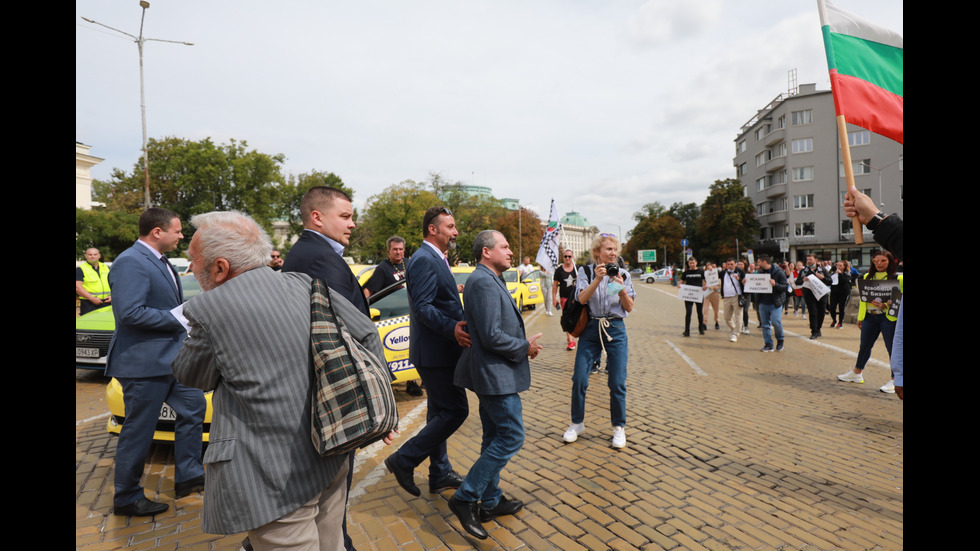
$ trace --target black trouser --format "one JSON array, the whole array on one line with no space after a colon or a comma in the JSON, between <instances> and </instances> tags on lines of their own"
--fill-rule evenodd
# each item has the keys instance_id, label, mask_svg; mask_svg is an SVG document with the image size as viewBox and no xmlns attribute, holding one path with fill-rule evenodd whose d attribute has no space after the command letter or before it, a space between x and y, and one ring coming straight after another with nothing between
<instances>
[{"instance_id":1,"label":"black trouser","mask_svg":"<svg viewBox=\"0 0 980 551\"><path fill-rule=\"evenodd\" d=\"M809 313L808 318L811 334L819 334L824 320L826 309L826 296L818 300L809 289L803 289L803 295Z\"/></svg>"},{"instance_id":2,"label":"black trouser","mask_svg":"<svg viewBox=\"0 0 980 551\"><path fill-rule=\"evenodd\" d=\"M685 333L689 333L692 314L692 306L696 306L698 322L698 330L701 331L704 324L703 321L703 303L690 301L685 301L685 307L686 311L685 320Z\"/></svg>"},{"instance_id":3,"label":"black trouser","mask_svg":"<svg viewBox=\"0 0 980 551\"><path fill-rule=\"evenodd\" d=\"M844 318L845 309L850 295L848 288L845 292L838 292L832 291L830 294L830 300L829 309L833 324L834 323L842 323Z\"/></svg>"}]
</instances>

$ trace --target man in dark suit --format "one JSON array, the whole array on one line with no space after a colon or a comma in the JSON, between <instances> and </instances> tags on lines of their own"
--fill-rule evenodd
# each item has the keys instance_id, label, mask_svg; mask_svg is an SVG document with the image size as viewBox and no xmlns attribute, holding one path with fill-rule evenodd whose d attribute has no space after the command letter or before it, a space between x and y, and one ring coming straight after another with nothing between
<instances>
[{"instance_id":1,"label":"man in dark suit","mask_svg":"<svg viewBox=\"0 0 980 551\"><path fill-rule=\"evenodd\" d=\"M179 320L169 311L183 303L182 289L175 270L163 254L175 249L182 236L180 220L174 212L155 206L143 212L139 219L139 240L116 258L108 278L112 293L115 330L108 352L106 375L117 379L122 385L126 415L118 440L115 463L114 514L130 516L150 516L166 511L170 506L147 499L140 481L162 405L166 402L176 414L175 437L175 497L180 498L204 487L204 472L201 459L203 422L207 403L201 390L185 387L175 380L170 365L178 351L186 333Z\"/></svg>"},{"instance_id":2,"label":"man in dark suit","mask_svg":"<svg viewBox=\"0 0 980 551\"><path fill-rule=\"evenodd\" d=\"M521 501L504 497L499 487L499 476L501 471L522 446L525 439L520 394L530 387L530 372L528 358L535 358L542 347L536 342L541 333L526 340L523 319L500 274L509 269L513 254L505 237L494 230L484 230L474 240L473 252L479 263L464 288L467 329L473 344L462 353L455 372L455 385L473 390L480 399L480 415L484 433L480 457L469 471L460 487L449 501L449 505L467 532L482 540L488 536L481 524L499 516L515 514L524 507Z\"/></svg>"},{"instance_id":3,"label":"man in dark suit","mask_svg":"<svg viewBox=\"0 0 980 551\"><path fill-rule=\"evenodd\" d=\"M394 475L400 486L414 496L422 495L414 480L414 469L429 457L429 489L432 493L458 487L463 478L454 471L447 455L446 441L461 426L468 414L468 405L465 389L453 385L453 374L463 347L469 345L458 288L445 255L458 234L452 213L444 207L430 207L423 217L423 243L407 263L406 278L410 309L410 327L409 360L416 368L427 391L427 424L421 431L385 460L385 464Z\"/></svg>"},{"instance_id":4,"label":"man in dark suit","mask_svg":"<svg viewBox=\"0 0 980 551\"><path fill-rule=\"evenodd\" d=\"M313 278L323 279L330 289L344 297L369 319L370 314L367 302L359 283L343 257L344 250L349 245L351 232L355 226L352 203L349 195L342 190L327 186L315 186L306 193L301 201L300 210L304 230L290 251L282 266L282 272L301 272ZM354 549L352 541L347 533L345 516L343 527L345 548L349 551ZM347 479L348 491L352 478L355 452L350 452L349 457L350 470Z\"/></svg>"},{"instance_id":5,"label":"man in dark suit","mask_svg":"<svg viewBox=\"0 0 980 551\"><path fill-rule=\"evenodd\" d=\"M184 312L191 326L190 334L172 365L176 378L189 385L214 392L210 444L205 455L208 471L202 526L205 532L227 534L246 532L253 549L344 549L343 535L349 467L348 456L321 456L311 442L311 409L310 276L300 273L277 272L267 265L271 244L267 236L249 216L235 212L213 212L192 217L191 222L197 229L188 250L194 274L205 291L186 304ZM352 335L376 354L384 354L374 325L350 303L332 294L332 306L350 328Z\"/></svg>"},{"instance_id":6,"label":"man in dark suit","mask_svg":"<svg viewBox=\"0 0 980 551\"><path fill-rule=\"evenodd\" d=\"M283 272L301 272L314 277L324 279L330 288L343 296L370 318L369 310L362 290L349 266L343 258L343 253L350 241L351 232L355 225L353 218L353 209L350 196L342 190L326 186L317 186L310 189L303 197L300 208L304 230L290 251L282 266Z\"/></svg>"}]
</instances>

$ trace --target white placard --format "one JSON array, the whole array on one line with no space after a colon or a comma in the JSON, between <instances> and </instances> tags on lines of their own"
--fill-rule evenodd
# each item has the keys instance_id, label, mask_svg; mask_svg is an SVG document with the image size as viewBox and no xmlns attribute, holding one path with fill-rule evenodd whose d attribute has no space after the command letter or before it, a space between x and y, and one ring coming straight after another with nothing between
<instances>
[{"instance_id":1,"label":"white placard","mask_svg":"<svg viewBox=\"0 0 980 551\"><path fill-rule=\"evenodd\" d=\"M805 278L803 285L803 289L809 289L814 294L815 298L819 299L828 294L830 289L815 275L811 274Z\"/></svg>"},{"instance_id":2,"label":"white placard","mask_svg":"<svg viewBox=\"0 0 980 551\"><path fill-rule=\"evenodd\" d=\"M678 298L682 300L699 303L703 302L704 294L702 287L681 284L678 287Z\"/></svg>"},{"instance_id":3,"label":"white placard","mask_svg":"<svg viewBox=\"0 0 980 551\"><path fill-rule=\"evenodd\" d=\"M714 287L720 285L720 279L717 270L707 270L704 272L706 284L710 287Z\"/></svg>"},{"instance_id":4,"label":"white placard","mask_svg":"<svg viewBox=\"0 0 980 551\"><path fill-rule=\"evenodd\" d=\"M771 294L772 292L771 275L767 273L761 274L746 274L744 285L744 292L749 293L762 293Z\"/></svg>"}]
</instances>

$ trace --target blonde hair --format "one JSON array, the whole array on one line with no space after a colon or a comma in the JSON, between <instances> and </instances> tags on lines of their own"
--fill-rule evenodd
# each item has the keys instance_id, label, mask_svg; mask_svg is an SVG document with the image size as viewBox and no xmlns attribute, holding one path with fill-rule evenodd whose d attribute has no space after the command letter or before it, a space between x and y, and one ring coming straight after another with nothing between
<instances>
[{"instance_id":1,"label":"blonde hair","mask_svg":"<svg viewBox=\"0 0 980 551\"><path fill-rule=\"evenodd\" d=\"M618 253L620 247L620 243L618 238L612 235L603 235L601 234L593 240L591 248L591 257L594 263L599 264L598 254L604 241L612 241L615 245Z\"/></svg>"}]
</instances>

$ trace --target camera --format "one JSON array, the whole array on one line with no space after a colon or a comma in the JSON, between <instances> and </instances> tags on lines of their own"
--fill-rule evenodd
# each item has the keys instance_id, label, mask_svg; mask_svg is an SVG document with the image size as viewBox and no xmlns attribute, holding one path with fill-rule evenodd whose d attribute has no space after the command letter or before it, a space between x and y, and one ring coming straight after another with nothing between
<instances>
[{"instance_id":1,"label":"camera","mask_svg":"<svg viewBox=\"0 0 980 551\"><path fill-rule=\"evenodd\" d=\"M618 265L611 263L605 265L606 270L607 274L611 279L617 276L619 272L619 268Z\"/></svg>"}]
</instances>

